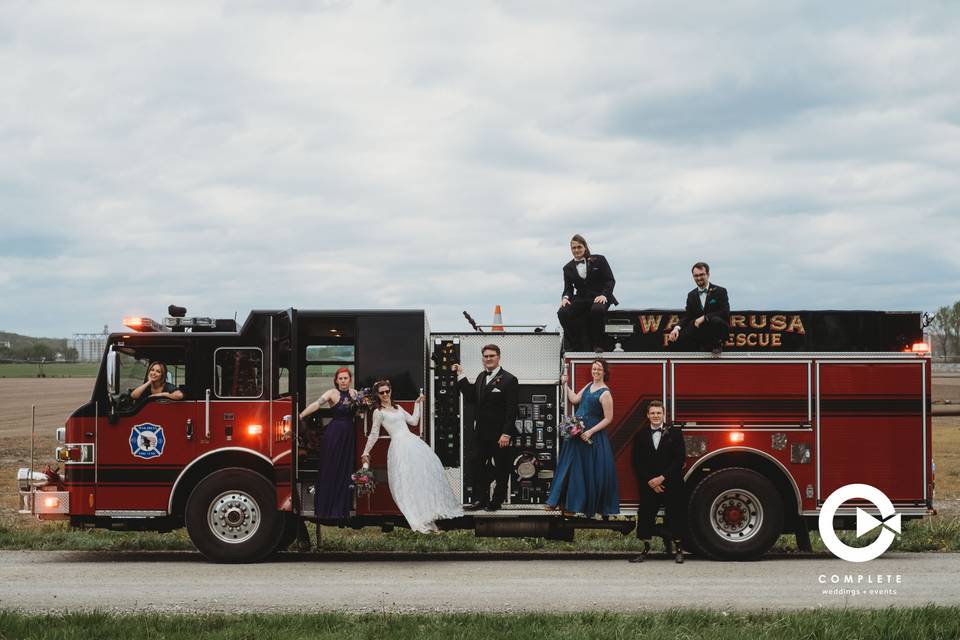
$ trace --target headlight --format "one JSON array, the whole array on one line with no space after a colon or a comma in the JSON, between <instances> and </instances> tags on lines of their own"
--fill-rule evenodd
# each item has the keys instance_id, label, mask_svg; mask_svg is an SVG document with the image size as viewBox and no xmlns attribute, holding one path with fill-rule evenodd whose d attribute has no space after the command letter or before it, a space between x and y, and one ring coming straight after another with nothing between
<instances>
[{"instance_id":1,"label":"headlight","mask_svg":"<svg viewBox=\"0 0 960 640\"><path fill-rule=\"evenodd\" d=\"M28 468L19 468L17 474L17 482L20 491L29 491L31 487L43 487L49 484L49 479L45 473L37 471L32 471Z\"/></svg>"}]
</instances>

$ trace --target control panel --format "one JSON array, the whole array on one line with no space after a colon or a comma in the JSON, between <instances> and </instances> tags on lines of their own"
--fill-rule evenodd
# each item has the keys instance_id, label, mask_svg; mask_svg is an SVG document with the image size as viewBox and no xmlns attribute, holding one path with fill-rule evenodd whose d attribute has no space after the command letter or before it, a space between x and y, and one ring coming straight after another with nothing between
<instances>
[{"instance_id":1,"label":"control panel","mask_svg":"<svg viewBox=\"0 0 960 640\"><path fill-rule=\"evenodd\" d=\"M512 444L516 453L511 479L510 504L540 504L546 502L556 467L558 428L558 397L559 389L557 385L520 384L518 410L516 426L519 435L515 436Z\"/></svg>"},{"instance_id":2,"label":"control panel","mask_svg":"<svg viewBox=\"0 0 960 640\"><path fill-rule=\"evenodd\" d=\"M461 418L460 411L461 401L459 392L456 386L457 376L452 368L453 364L460 362L460 341L456 339L438 339L434 339L433 360L433 380L434 450L445 468L456 468L461 466Z\"/></svg>"}]
</instances>

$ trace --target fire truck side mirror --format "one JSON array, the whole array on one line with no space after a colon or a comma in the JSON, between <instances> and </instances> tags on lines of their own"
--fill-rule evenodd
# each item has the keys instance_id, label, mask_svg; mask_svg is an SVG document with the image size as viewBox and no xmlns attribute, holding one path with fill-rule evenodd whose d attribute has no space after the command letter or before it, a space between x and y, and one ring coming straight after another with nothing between
<instances>
[{"instance_id":1,"label":"fire truck side mirror","mask_svg":"<svg viewBox=\"0 0 960 640\"><path fill-rule=\"evenodd\" d=\"M110 396L113 397L119 394L120 378L120 370L117 352L111 349L107 355L106 367L108 391Z\"/></svg>"}]
</instances>

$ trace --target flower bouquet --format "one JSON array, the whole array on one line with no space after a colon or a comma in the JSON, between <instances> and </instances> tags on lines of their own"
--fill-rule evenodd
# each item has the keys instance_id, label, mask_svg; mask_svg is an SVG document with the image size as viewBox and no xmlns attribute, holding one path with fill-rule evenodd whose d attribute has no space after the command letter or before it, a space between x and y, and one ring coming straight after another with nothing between
<instances>
[{"instance_id":1,"label":"flower bouquet","mask_svg":"<svg viewBox=\"0 0 960 640\"><path fill-rule=\"evenodd\" d=\"M354 490L357 497L373 493L376 487L373 471L367 468L362 468L351 474L351 486Z\"/></svg>"},{"instance_id":2,"label":"flower bouquet","mask_svg":"<svg viewBox=\"0 0 960 640\"><path fill-rule=\"evenodd\" d=\"M372 391L370 387L365 387L358 390L356 396L352 401L352 406L359 412L366 412L372 407Z\"/></svg>"},{"instance_id":3,"label":"flower bouquet","mask_svg":"<svg viewBox=\"0 0 960 640\"><path fill-rule=\"evenodd\" d=\"M580 438L583 433L586 429L581 419L576 416L563 416L558 428L561 435L567 440ZM592 445L592 440L588 438L584 441L588 444Z\"/></svg>"}]
</instances>

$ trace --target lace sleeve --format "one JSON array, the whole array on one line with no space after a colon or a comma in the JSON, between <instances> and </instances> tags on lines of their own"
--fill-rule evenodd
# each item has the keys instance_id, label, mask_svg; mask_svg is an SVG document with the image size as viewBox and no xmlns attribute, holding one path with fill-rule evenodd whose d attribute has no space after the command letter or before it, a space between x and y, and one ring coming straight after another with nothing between
<instances>
[{"instance_id":1,"label":"lace sleeve","mask_svg":"<svg viewBox=\"0 0 960 640\"><path fill-rule=\"evenodd\" d=\"M372 419L372 427L362 454L367 457L378 439L383 418L382 412L378 409L373 412Z\"/></svg>"},{"instance_id":2,"label":"lace sleeve","mask_svg":"<svg viewBox=\"0 0 960 640\"><path fill-rule=\"evenodd\" d=\"M404 410L404 415L406 422L409 426L417 426L419 423L421 403L417 402L419 403L415 403L415 407L414 411L412 415L408 413Z\"/></svg>"}]
</instances>

